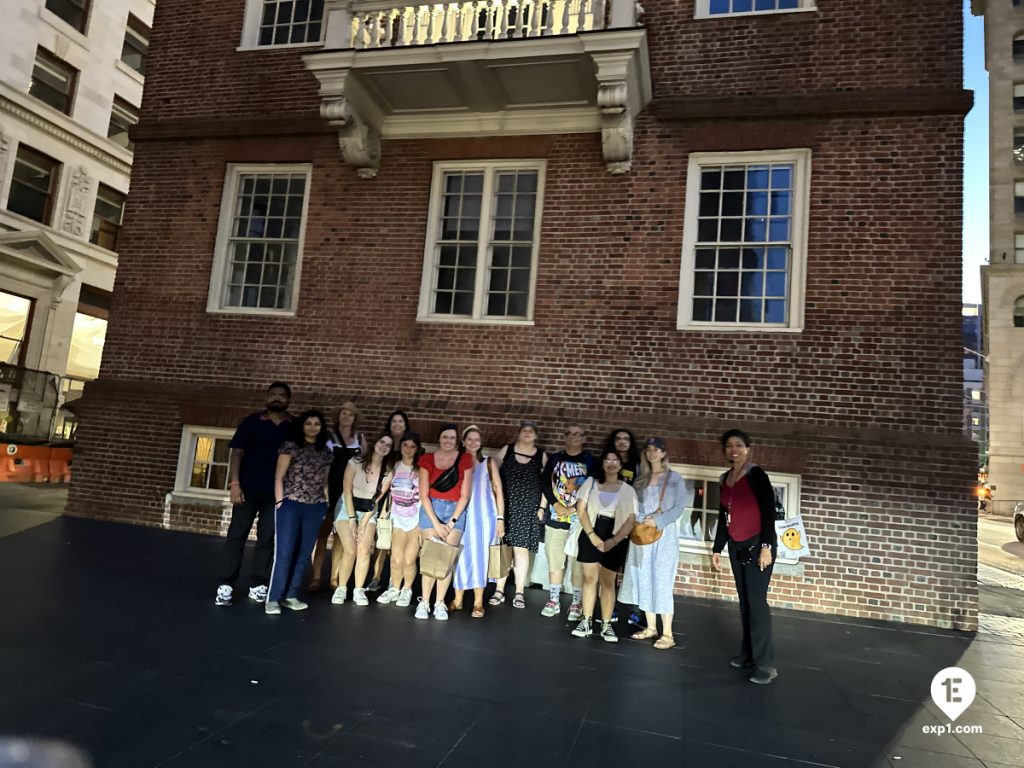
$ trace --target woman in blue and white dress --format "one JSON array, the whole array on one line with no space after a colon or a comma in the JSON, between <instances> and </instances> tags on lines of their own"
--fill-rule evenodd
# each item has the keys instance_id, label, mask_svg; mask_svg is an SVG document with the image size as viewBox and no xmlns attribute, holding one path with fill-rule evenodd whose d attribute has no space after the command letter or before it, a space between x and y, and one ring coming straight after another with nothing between
<instances>
[{"instance_id":1,"label":"woman in blue and white dress","mask_svg":"<svg viewBox=\"0 0 1024 768\"><path fill-rule=\"evenodd\" d=\"M663 534L657 541L643 546L630 542L619 598L621 602L636 605L646 614L647 626L631 636L634 640L658 639L653 646L660 650L667 650L675 645L672 625L674 609L673 589L679 560L678 521L687 505L691 503L694 491L693 483L669 469L665 440L654 437L647 440L643 458L643 471L635 485L640 509L636 525L642 528L646 526L660 530ZM660 615L662 622L662 635L658 637L657 619Z\"/></svg>"},{"instance_id":2,"label":"woman in blue and white dress","mask_svg":"<svg viewBox=\"0 0 1024 768\"><path fill-rule=\"evenodd\" d=\"M471 425L462 432L462 443L465 451L474 457L473 483L471 499L467 511L466 531L461 543L464 548L457 563L454 576L455 597L449 609L455 611L462 610L465 590L471 589L475 592L472 618L482 618L484 614L483 596L487 581L489 546L504 536L504 499L500 478L493 464L482 452L482 436L478 427Z\"/></svg>"}]
</instances>

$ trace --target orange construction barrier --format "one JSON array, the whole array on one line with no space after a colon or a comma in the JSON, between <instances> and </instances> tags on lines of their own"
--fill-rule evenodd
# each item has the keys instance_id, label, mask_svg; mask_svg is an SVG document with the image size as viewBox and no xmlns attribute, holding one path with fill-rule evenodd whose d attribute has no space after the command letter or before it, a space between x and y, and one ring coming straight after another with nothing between
<instances>
[{"instance_id":1,"label":"orange construction barrier","mask_svg":"<svg viewBox=\"0 0 1024 768\"><path fill-rule=\"evenodd\" d=\"M34 446L0 443L0 482L34 482L39 483L48 482L50 478L50 460L52 449L48 446Z\"/></svg>"},{"instance_id":2,"label":"orange construction barrier","mask_svg":"<svg viewBox=\"0 0 1024 768\"><path fill-rule=\"evenodd\" d=\"M52 448L49 461L49 482L54 483L69 483L71 478L71 469L73 449L69 448Z\"/></svg>"}]
</instances>

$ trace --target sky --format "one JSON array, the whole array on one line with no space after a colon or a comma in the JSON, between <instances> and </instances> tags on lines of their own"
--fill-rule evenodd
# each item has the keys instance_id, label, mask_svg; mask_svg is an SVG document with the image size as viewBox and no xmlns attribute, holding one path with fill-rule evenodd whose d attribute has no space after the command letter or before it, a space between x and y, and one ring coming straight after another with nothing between
<instances>
[{"instance_id":1,"label":"sky","mask_svg":"<svg viewBox=\"0 0 1024 768\"><path fill-rule=\"evenodd\" d=\"M974 91L974 105L965 122L964 204L963 251L963 300L968 303L981 302L980 266L988 261L989 245L988 142L988 76L984 66L983 19L970 15L970 0L964 0L964 88Z\"/></svg>"}]
</instances>

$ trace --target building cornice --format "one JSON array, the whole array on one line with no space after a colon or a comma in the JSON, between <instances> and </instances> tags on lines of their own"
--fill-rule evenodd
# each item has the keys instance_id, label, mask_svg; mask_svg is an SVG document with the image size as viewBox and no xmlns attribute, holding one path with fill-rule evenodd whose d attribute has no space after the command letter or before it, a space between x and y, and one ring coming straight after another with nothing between
<instances>
[{"instance_id":1,"label":"building cornice","mask_svg":"<svg viewBox=\"0 0 1024 768\"><path fill-rule=\"evenodd\" d=\"M6 84L0 82L0 114L9 115L22 123L30 125L56 138L60 141L122 174L129 176L131 172L131 162L110 150L114 145L108 147L103 144L110 144L104 138L80 128L68 118L59 122L41 113L30 97L15 90ZM125 150L124 154L130 157L130 153Z\"/></svg>"}]
</instances>

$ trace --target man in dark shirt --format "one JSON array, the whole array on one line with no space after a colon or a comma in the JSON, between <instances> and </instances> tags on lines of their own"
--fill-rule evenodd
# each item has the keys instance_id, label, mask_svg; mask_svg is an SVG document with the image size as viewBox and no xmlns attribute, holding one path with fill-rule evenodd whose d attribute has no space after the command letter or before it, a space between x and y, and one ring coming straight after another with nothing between
<instances>
[{"instance_id":1,"label":"man in dark shirt","mask_svg":"<svg viewBox=\"0 0 1024 768\"><path fill-rule=\"evenodd\" d=\"M557 453L550 457L545 467L542 482L542 490L548 503L545 519L545 553L549 566L550 591L549 598L541 613L548 618L560 614L560 596L566 563L565 546L570 529L576 517L577 494L586 479L594 473L595 461L591 455L583 451L584 431L579 425L571 424L565 432L565 450ZM569 621L577 621L582 617L581 604L582 578L580 568L574 558L568 558L572 569L573 596L568 615Z\"/></svg>"},{"instance_id":2,"label":"man in dark shirt","mask_svg":"<svg viewBox=\"0 0 1024 768\"><path fill-rule=\"evenodd\" d=\"M238 579L246 543L254 521L257 521L257 540L251 567L249 597L260 602L266 601L270 572L273 558L275 497L274 482L279 448L292 434L292 417L288 412L291 396L289 384L275 381L267 390L266 410L250 414L241 421L230 443L230 496L233 507L231 519L225 543L220 582L216 593L215 605L231 605L235 583Z\"/></svg>"}]
</instances>

